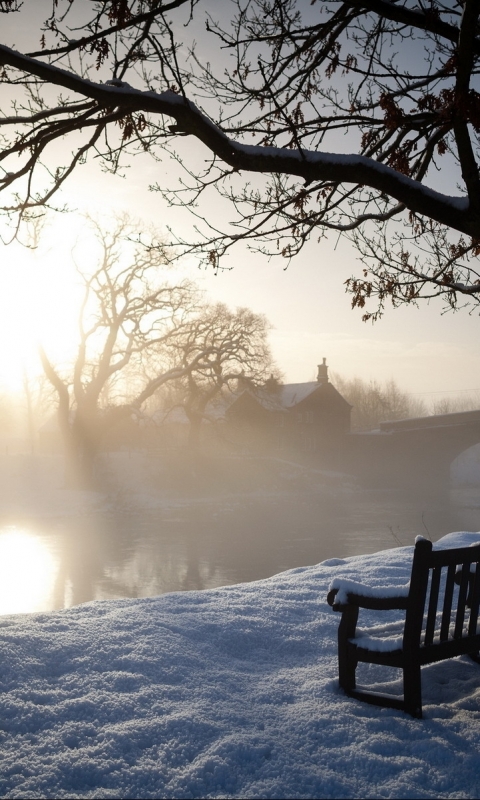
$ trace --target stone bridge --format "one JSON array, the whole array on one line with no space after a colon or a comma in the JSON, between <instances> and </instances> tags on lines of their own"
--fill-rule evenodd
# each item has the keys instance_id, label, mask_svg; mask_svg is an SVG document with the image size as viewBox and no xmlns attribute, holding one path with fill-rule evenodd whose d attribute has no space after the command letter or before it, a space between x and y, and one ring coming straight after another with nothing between
<instances>
[{"instance_id":1,"label":"stone bridge","mask_svg":"<svg viewBox=\"0 0 480 800\"><path fill-rule=\"evenodd\" d=\"M473 445L480 443L480 410L407 419L381 423L379 430L348 435L345 452L344 470L355 474L367 484L384 487L429 487L435 489L446 488L450 479L450 466L454 459Z\"/></svg>"}]
</instances>

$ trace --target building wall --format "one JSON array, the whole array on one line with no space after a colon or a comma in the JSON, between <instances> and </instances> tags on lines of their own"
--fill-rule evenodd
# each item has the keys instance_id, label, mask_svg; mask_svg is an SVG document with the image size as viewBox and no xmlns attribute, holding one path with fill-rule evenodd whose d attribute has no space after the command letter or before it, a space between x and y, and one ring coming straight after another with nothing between
<instances>
[{"instance_id":1,"label":"building wall","mask_svg":"<svg viewBox=\"0 0 480 800\"><path fill-rule=\"evenodd\" d=\"M236 400L227 413L227 420L238 448L246 452L259 452L266 449L269 453L278 453L282 454L295 453L309 454L314 460L322 459L334 464L336 452L342 448L345 436L350 430L350 417L351 407L331 384L319 384L318 388L292 407L281 409L277 399L274 394L271 399L271 408L266 407L262 402L268 405L269 398L258 399L246 391Z\"/></svg>"}]
</instances>

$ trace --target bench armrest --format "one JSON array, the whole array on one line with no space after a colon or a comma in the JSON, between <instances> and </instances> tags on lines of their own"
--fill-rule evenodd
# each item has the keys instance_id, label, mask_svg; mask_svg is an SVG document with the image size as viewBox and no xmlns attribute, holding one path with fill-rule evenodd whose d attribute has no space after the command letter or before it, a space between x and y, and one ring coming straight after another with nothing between
<instances>
[{"instance_id":1,"label":"bench armrest","mask_svg":"<svg viewBox=\"0 0 480 800\"><path fill-rule=\"evenodd\" d=\"M409 585L396 587L371 587L349 580L336 578L332 582L327 597L327 602L336 611L341 611L348 605L353 605L362 608L374 610L402 610L407 608L409 589Z\"/></svg>"}]
</instances>

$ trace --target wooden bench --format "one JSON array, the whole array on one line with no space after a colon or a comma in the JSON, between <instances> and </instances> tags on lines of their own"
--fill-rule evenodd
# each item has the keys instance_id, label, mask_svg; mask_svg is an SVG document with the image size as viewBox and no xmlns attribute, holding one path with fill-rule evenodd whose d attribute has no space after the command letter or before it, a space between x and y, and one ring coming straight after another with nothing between
<instances>
[{"instance_id":1,"label":"wooden bench","mask_svg":"<svg viewBox=\"0 0 480 800\"><path fill-rule=\"evenodd\" d=\"M480 543L469 547L440 550L433 550L431 541L417 536L413 558L410 582L406 587L372 589L346 580L336 579L332 582L327 600L334 610L342 613L338 631L339 684L348 695L373 704L400 709L418 718L422 718L421 666L466 654L479 663L480 637L478 622L480 599ZM400 668L403 672L403 698L357 688L355 675L358 661ZM369 633L379 633L379 629L365 632L357 631L359 608L383 611L398 609L406 612L397 638L373 638Z\"/></svg>"}]
</instances>

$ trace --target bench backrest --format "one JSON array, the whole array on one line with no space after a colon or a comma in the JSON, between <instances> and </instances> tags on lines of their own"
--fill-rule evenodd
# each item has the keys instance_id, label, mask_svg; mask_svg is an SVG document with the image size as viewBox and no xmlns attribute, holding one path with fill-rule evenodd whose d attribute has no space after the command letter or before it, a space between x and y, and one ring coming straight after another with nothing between
<instances>
[{"instance_id":1,"label":"bench backrest","mask_svg":"<svg viewBox=\"0 0 480 800\"><path fill-rule=\"evenodd\" d=\"M431 542L419 537L415 546L405 624L404 639L404 649L413 650L419 647L439 651L432 654L432 661L469 651L480 643L480 636L477 631L480 602L480 543L473 546L443 550L433 550Z\"/></svg>"}]
</instances>

